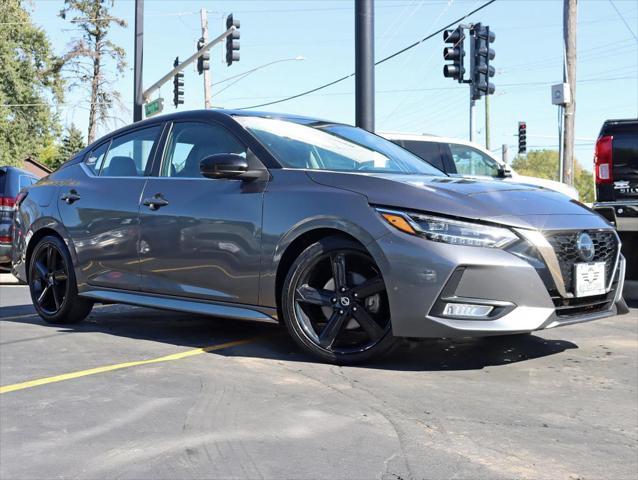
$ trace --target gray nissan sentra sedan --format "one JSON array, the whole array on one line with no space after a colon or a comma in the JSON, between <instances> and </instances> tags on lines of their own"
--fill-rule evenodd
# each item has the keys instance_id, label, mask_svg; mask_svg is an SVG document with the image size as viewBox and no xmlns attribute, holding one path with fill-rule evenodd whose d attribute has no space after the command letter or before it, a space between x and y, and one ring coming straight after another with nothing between
<instances>
[{"instance_id":1,"label":"gray nissan sentra sedan","mask_svg":"<svg viewBox=\"0 0 638 480\"><path fill-rule=\"evenodd\" d=\"M118 130L94 143L18 197L14 228L13 270L20 279L28 283L36 310L47 323L69 323L84 320L95 302L114 302L241 319L284 322L294 341L321 360L343 364L366 361L389 350L400 337L453 337L519 334L628 312L621 296L625 264L614 229L603 218L560 193L529 186L451 178L391 142L355 127L309 118L272 114L222 110L184 112L150 119Z\"/></svg>"}]
</instances>

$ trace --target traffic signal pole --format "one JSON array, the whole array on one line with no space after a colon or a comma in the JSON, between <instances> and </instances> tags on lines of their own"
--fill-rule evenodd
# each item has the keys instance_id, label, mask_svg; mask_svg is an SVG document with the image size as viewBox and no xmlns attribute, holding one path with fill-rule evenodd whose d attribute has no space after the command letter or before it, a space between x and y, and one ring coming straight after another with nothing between
<instances>
[{"instance_id":1,"label":"traffic signal pole","mask_svg":"<svg viewBox=\"0 0 638 480\"><path fill-rule=\"evenodd\" d=\"M485 148L490 151L490 95L486 95L485 98Z\"/></svg>"},{"instance_id":2,"label":"traffic signal pole","mask_svg":"<svg viewBox=\"0 0 638 480\"><path fill-rule=\"evenodd\" d=\"M204 94L204 104L206 109L211 108L211 78L210 69L203 70ZM208 42L208 24L207 11L204 7L200 11L201 20L202 36L203 42L204 44Z\"/></svg>"},{"instance_id":3,"label":"traffic signal pole","mask_svg":"<svg viewBox=\"0 0 638 480\"><path fill-rule=\"evenodd\" d=\"M142 71L143 67L143 34L144 4L144 0L136 0L135 5L135 14L134 67L134 95L133 122L142 121L144 100L143 91Z\"/></svg>"},{"instance_id":4,"label":"traffic signal pole","mask_svg":"<svg viewBox=\"0 0 638 480\"><path fill-rule=\"evenodd\" d=\"M173 78L175 74L180 72L186 68L186 67L194 62L202 55L212 48L215 45L221 42L236 30L236 26L232 26L223 33L205 45L199 50L184 61L180 63L146 90L143 93L143 98L146 100L163 85Z\"/></svg>"},{"instance_id":5,"label":"traffic signal pole","mask_svg":"<svg viewBox=\"0 0 638 480\"><path fill-rule=\"evenodd\" d=\"M356 126L374 133L375 123L375 94L374 75L374 7L373 0L355 0L355 112Z\"/></svg>"},{"instance_id":6,"label":"traffic signal pole","mask_svg":"<svg viewBox=\"0 0 638 480\"><path fill-rule=\"evenodd\" d=\"M469 139L472 143L474 141L475 117L475 111L476 103L474 99L472 89L470 89L470 94L469 117Z\"/></svg>"}]
</instances>

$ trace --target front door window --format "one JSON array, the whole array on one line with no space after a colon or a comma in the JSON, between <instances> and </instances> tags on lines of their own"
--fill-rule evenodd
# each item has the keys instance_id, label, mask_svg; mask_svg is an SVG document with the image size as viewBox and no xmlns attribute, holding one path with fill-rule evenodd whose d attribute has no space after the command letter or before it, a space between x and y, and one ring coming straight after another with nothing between
<instances>
[{"instance_id":1,"label":"front door window","mask_svg":"<svg viewBox=\"0 0 638 480\"><path fill-rule=\"evenodd\" d=\"M480 151L468 146L457 144L450 144L450 149L453 161L456 167L457 174L463 176L488 176L493 177L498 176L499 166L496 161L487 155Z\"/></svg>"}]
</instances>

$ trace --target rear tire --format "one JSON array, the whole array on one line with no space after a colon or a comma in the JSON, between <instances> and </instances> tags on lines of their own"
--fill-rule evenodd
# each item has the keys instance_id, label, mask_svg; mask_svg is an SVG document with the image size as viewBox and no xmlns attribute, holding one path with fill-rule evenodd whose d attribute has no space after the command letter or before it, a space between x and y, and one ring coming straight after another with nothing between
<instances>
[{"instance_id":1,"label":"rear tire","mask_svg":"<svg viewBox=\"0 0 638 480\"><path fill-rule=\"evenodd\" d=\"M58 237L50 235L42 238L35 247L30 259L28 279L30 292L34 307L41 318L48 323L59 324L68 324L80 322L86 318L92 310L93 302L78 296L76 280L72 260L67 248L63 241Z\"/></svg>"},{"instance_id":2,"label":"rear tire","mask_svg":"<svg viewBox=\"0 0 638 480\"><path fill-rule=\"evenodd\" d=\"M284 323L293 339L306 351L322 361L343 365L363 363L379 357L389 351L396 343L397 339L392 335L388 299L381 272L368 252L359 243L339 237L328 237L309 246L301 253L288 272L282 291L281 302Z\"/></svg>"}]
</instances>

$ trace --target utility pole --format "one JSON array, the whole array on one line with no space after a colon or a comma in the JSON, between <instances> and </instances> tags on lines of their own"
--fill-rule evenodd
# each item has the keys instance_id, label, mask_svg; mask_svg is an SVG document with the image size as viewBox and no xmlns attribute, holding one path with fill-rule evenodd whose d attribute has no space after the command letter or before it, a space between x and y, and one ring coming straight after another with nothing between
<instances>
[{"instance_id":1,"label":"utility pole","mask_svg":"<svg viewBox=\"0 0 638 480\"><path fill-rule=\"evenodd\" d=\"M211 83L210 68L203 71L204 93L205 108L207 109L211 108ZM204 7L200 11L203 44L208 43L208 24L207 11Z\"/></svg>"},{"instance_id":2,"label":"utility pole","mask_svg":"<svg viewBox=\"0 0 638 480\"><path fill-rule=\"evenodd\" d=\"M562 155L563 159L563 182L569 185L573 185L574 145L575 111L576 77L576 41L577 19L577 0L564 0L563 17L564 54L565 58L564 75L564 82L569 85L571 96L571 101L564 108L564 129Z\"/></svg>"},{"instance_id":3,"label":"utility pole","mask_svg":"<svg viewBox=\"0 0 638 480\"><path fill-rule=\"evenodd\" d=\"M475 115L475 110L476 104L473 95L472 89L470 89L470 97L469 120L469 139L471 142L474 141L474 135Z\"/></svg>"},{"instance_id":4,"label":"utility pole","mask_svg":"<svg viewBox=\"0 0 638 480\"><path fill-rule=\"evenodd\" d=\"M487 150L490 150L490 95L486 95L485 98L485 146Z\"/></svg>"},{"instance_id":5,"label":"utility pole","mask_svg":"<svg viewBox=\"0 0 638 480\"><path fill-rule=\"evenodd\" d=\"M142 77L143 61L143 38L144 0L136 0L135 5L135 18L134 61L134 97L133 122L142 121L142 113L144 101L143 92L143 81Z\"/></svg>"},{"instance_id":6,"label":"utility pole","mask_svg":"<svg viewBox=\"0 0 638 480\"><path fill-rule=\"evenodd\" d=\"M355 108L356 126L374 133L375 118L374 51L374 7L373 0L355 0Z\"/></svg>"},{"instance_id":7,"label":"utility pole","mask_svg":"<svg viewBox=\"0 0 638 480\"><path fill-rule=\"evenodd\" d=\"M502 144L502 160L504 164L509 164L508 151L508 144Z\"/></svg>"}]
</instances>

